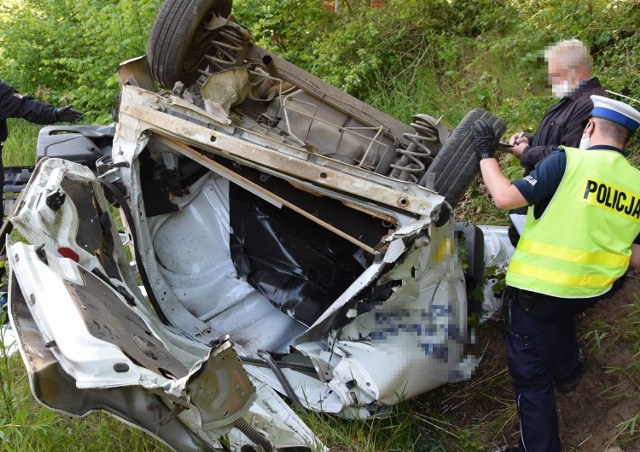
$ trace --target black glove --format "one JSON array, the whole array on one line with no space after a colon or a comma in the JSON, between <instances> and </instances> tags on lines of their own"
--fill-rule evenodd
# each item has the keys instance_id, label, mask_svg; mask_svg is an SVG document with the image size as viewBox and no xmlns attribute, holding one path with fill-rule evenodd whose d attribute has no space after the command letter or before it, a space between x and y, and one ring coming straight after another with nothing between
<instances>
[{"instance_id":1,"label":"black glove","mask_svg":"<svg viewBox=\"0 0 640 452\"><path fill-rule=\"evenodd\" d=\"M70 106L67 106L56 109L56 115L58 122L70 122L75 123L83 117L83 113L79 111L74 109Z\"/></svg>"},{"instance_id":2,"label":"black glove","mask_svg":"<svg viewBox=\"0 0 640 452\"><path fill-rule=\"evenodd\" d=\"M486 119L479 119L474 122L473 127L473 131L475 138L473 144L474 149L479 160L487 158L494 158L494 155L499 143L499 137L491 124Z\"/></svg>"}]
</instances>

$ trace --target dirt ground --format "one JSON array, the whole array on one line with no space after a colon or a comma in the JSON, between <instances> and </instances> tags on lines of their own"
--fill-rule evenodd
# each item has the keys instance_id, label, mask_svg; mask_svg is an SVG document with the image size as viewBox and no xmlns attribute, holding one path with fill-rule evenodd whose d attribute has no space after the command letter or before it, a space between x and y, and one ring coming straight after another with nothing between
<instances>
[{"instance_id":1,"label":"dirt ground","mask_svg":"<svg viewBox=\"0 0 640 452\"><path fill-rule=\"evenodd\" d=\"M567 394L556 392L562 446L565 451L590 451L629 452L640 451L640 434L631 435L616 427L622 422L630 419L637 415L640 423L640 399L637 361L639 352L636 348L640 341L640 311L629 306L640 302L640 271L633 270L628 273L624 286L611 299L600 301L596 306L580 316L578 323L579 342L587 353L588 368L576 390ZM458 426L472 425L475 432L481 431L482 443L497 447L518 443L519 431L516 407L507 368L504 338L504 318L488 321L483 331L482 347L484 355L476 375L463 385L467 386L443 401L442 410ZM637 373L629 375L633 364ZM492 432L482 430L482 425L489 428ZM634 429L640 429L638 424Z\"/></svg>"}]
</instances>

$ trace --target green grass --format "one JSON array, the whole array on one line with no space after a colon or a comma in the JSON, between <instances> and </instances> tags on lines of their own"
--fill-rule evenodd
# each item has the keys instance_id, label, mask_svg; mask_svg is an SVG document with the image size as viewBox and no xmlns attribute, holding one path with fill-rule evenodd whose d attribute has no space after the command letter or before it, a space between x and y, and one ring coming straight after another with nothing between
<instances>
[{"instance_id":1,"label":"green grass","mask_svg":"<svg viewBox=\"0 0 640 452\"><path fill-rule=\"evenodd\" d=\"M418 409L415 401L407 401L391 407L389 412L383 417L364 420L344 420L337 417L316 412L304 411L298 413L301 418L330 450L356 452L397 451L447 451L442 443L433 431L433 424L428 415Z\"/></svg>"},{"instance_id":2,"label":"green grass","mask_svg":"<svg viewBox=\"0 0 640 452\"><path fill-rule=\"evenodd\" d=\"M36 155L36 147L38 132L42 127L41 125L33 124L21 119L9 119L7 122L9 130L9 136L7 140L4 144L3 157L4 166L31 166L35 165Z\"/></svg>"}]
</instances>

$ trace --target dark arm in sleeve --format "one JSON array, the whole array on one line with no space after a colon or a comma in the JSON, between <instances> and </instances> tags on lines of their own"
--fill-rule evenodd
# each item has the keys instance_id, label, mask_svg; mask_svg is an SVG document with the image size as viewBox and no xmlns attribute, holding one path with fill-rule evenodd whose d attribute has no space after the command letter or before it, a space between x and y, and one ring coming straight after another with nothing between
<instances>
[{"instance_id":1,"label":"dark arm in sleeve","mask_svg":"<svg viewBox=\"0 0 640 452\"><path fill-rule=\"evenodd\" d=\"M521 164L523 168L530 169L534 168L536 164L543 159L559 146L557 144L553 144L551 145L540 146L530 147L525 149L521 156Z\"/></svg>"},{"instance_id":2,"label":"dark arm in sleeve","mask_svg":"<svg viewBox=\"0 0 640 452\"><path fill-rule=\"evenodd\" d=\"M559 143L546 143L545 145L530 147L525 150L521 157L521 165L525 168L530 169L534 168L536 164L556 149L561 145L572 147L577 147L579 144L590 115L593 108L593 104L589 97L585 96L576 100L569 118L563 128Z\"/></svg>"},{"instance_id":3,"label":"dark arm in sleeve","mask_svg":"<svg viewBox=\"0 0 640 452\"><path fill-rule=\"evenodd\" d=\"M57 107L37 100L28 96L22 96L10 86L0 81L0 120L10 118L22 118L34 123L41 124L52 124L58 121L56 114Z\"/></svg>"},{"instance_id":4,"label":"dark arm in sleeve","mask_svg":"<svg viewBox=\"0 0 640 452\"><path fill-rule=\"evenodd\" d=\"M561 181L566 167L566 154L562 149L558 149L547 158L540 162L530 174L521 179L515 180L512 182L527 201L529 205L543 203L548 202L555 192Z\"/></svg>"}]
</instances>

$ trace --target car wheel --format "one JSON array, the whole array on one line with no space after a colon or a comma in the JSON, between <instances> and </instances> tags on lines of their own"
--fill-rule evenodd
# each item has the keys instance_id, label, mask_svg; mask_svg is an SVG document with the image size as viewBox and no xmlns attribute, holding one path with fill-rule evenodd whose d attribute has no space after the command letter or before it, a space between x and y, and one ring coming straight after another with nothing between
<instances>
[{"instance_id":1,"label":"car wheel","mask_svg":"<svg viewBox=\"0 0 640 452\"><path fill-rule=\"evenodd\" d=\"M151 31L147 47L147 53L151 73L154 79L166 87L172 88L175 83L180 81L187 85L193 83L200 75L198 71L203 65L207 53L212 46L213 37L217 32L215 24L215 18L228 18L231 14L232 0L166 0L161 7Z\"/></svg>"},{"instance_id":2,"label":"car wheel","mask_svg":"<svg viewBox=\"0 0 640 452\"><path fill-rule=\"evenodd\" d=\"M446 198L451 207L455 207L462 197L479 170L478 160L473 147L474 136L472 126L477 119L487 119L501 136L506 127L503 121L492 113L481 108L477 108L468 112L452 132L420 181L420 185L425 186L430 178L433 182L433 189Z\"/></svg>"}]
</instances>

